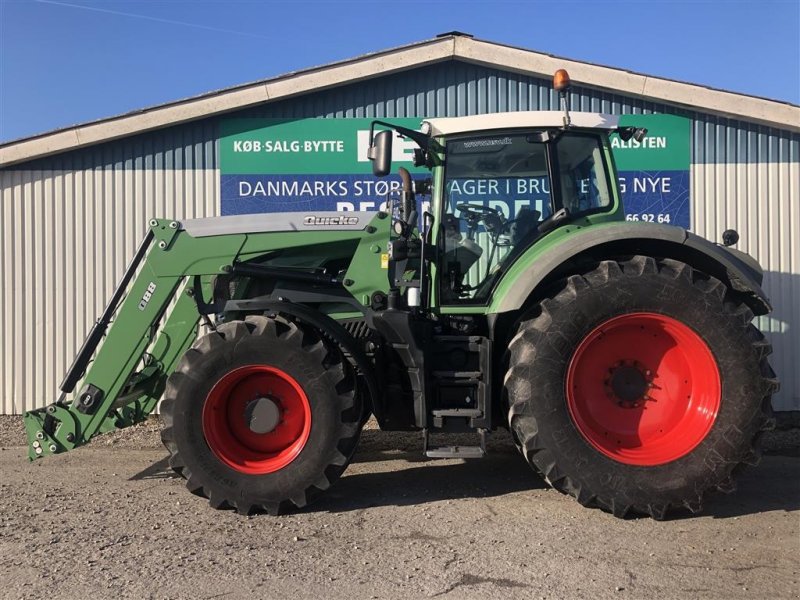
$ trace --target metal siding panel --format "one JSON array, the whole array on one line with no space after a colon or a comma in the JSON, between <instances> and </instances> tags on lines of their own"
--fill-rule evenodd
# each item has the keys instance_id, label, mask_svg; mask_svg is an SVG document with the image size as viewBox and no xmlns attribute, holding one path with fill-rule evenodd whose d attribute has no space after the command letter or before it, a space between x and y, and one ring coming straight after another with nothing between
<instances>
[{"instance_id":1,"label":"metal siding panel","mask_svg":"<svg viewBox=\"0 0 800 600\"><path fill-rule=\"evenodd\" d=\"M21 192L20 183L21 173L17 172L4 173L9 193L5 200L6 201L3 237L8 240L4 247L5 257L4 264L8 266L7 279L11 284L8 290L5 316L4 339L3 355L6 361L6 369L5 376L10 380L7 386L8 394L4 399L4 404L12 413L16 408L14 404L18 393L18 386L23 384L24 379L18 368L18 364L25 351L25 338L19 334L17 329L19 322L17 318L20 282L21 260L19 244L22 224L19 219L19 210L17 206Z\"/></svg>"},{"instance_id":2,"label":"metal siding panel","mask_svg":"<svg viewBox=\"0 0 800 600\"><path fill-rule=\"evenodd\" d=\"M503 109L507 111L513 110L509 104L508 85L508 78L504 76L500 76L497 80L498 88L498 93L497 98L498 106L502 106L506 108Z\"/></svg>"},{"instance_id":3,"label":"metal siding panel","mask_svg":"<svg viewBox=\"0 0 800 600\"><path fill-rule=\"evenodd\" d=\"M13 289L13 265L11 248L14 233L13 228L8 225L12 222L11 215L11 203L13 195L9 173L0 171L0 234L0 265L7 285L0 286L0 413L5 414L13 412L11 405L14 396L13 391L13 381L11 363L13 353L4 351L10 347L18 346L10 331L10 323L9 310L12 303L10 296Z\"/></svg>"},{"instance_id":4,"label":"metal siding panel","mask_svg":"<svg viewBox=\"0 0 800 600\"><path fill-rule=\"evenodd\" d=\"M43 200L40 229L41 233L39 248L44 263L39 270L39 276L36 282L37 296L41 296L41 312L36 315L36 341L40 342L35 355L44 357L42 366L40 370L40 385L53 380L57 377L54 367L56 345L44 343L48 336L59 330L56 325L56 317L54 309L54 304L61 295L58 288L58 275L62 270L58 263L61 259L57 251L57 241L53 224L54 219L55 175L52 171L45 171L42 180L42 196ZM42 293L38 290L51 290L51 293Z\"/></svg>"},{"instance_id":5,"label":"metal siding panel","mask_svg":"<svg viewBox=\"0 0 800 600\"><path fill-rule=\"evenodd\" d=\"M789 337L791 345L790 353L786 358L789 372L794 381L785 383L794 385L785 388L782 400L781 407L790 410L800 410L800 375L796 366L800 361L800 206L800 163L796 152L792 160L788 163L787 170L788 184L787 188L788 220L790 224L788 251L788 268L786 276L789 280L791 285L788 301L790 309L789 320Z\"/></svg>"},{"instance_id":6,"label":"metal siding panel","mask_svg":"<svg viewBox=\"0 0 800 600\"><path fill-rule=\"evenodd\" d=\"M22 367L24 386L22 390L23 398L32 397L35 393L36 378L38 374L34 372L34 362L36 341L34 337L35 318L38 313L36 303L33 277L36 272L36 263L33 257L35 253L37 238L33 225L36 221L38 209L34 195L34 179L30 173L23 173L23 186L22 203L29 204L30 208L28 214L20 213L21 221L25 234L24 239L20 240L22 265L21 284L17 299L20 305L14 308L19 310L19 318L20 328L26 340L24 356Z\"/></svg>"},{"instance_id":7,"label":"metal siding panel","mask_svg":"<svg viewBox=\"0 0 800 600\"><path fill-rule=\"evenodd\" d=\"M13 335L11 308L13 304L14 274L15 265L13 247L15 235L14 216L12 204L15 192L12 182L12 173L0 171L0 225L0 253L0 268L2 268L6 284L0 287L0 395L0 411L4 414L13 413L14 385L16 379L13 373L13 357L16 352L7 352L7 348L13 348L17 353L20 349L18 344L24 344L24 341L17 342Z\"/></svg>"},{"instance_id":8,"label":"metal siding panel","mask_svg":"<svg viewBox=\"0 0 800 600\"><path fill-rule=\"evenodd\" d=\"M9 308L11 339L20 345L9 348L4 348L4 353L12 354L12 376L16 382L13 388L13 396L9 399L12 403L12 410L17 411L23 406L28 381L25 376L24 369L25 356L28 351L29 341L23 330L25 319L24 311L26 305L24 289L25 255L23 244L25 225L24 215L22 210L25 194L22 172L13 173L14 197L12 201L12 219L7 224L10 230L14 232L14 239L12 259L13 263L13 287L12 304Z\"/></svg>"}]
</instances>

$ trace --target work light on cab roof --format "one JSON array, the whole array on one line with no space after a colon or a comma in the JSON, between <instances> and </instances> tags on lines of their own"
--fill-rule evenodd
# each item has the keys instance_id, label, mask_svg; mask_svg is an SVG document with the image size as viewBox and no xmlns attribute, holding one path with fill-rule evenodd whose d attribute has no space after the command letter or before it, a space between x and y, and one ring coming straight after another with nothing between
<instances>
[{"instance_id":1,"label":"work light on cab roof","mask_svg":"<svg viewBox=\"0 0 800 600\"><path fill-rule=\"evenodd\" d=\"M564 69L560 69L555 72L553 79L553 86L556 91L560 93L565 92L570 88L571 82L568 72Z\"/></svg>"},{"instance_id":2,"label":"work light on cab roof","mask_svg":"<svg viewBox=\"0 0 800 600\"><path fill-rule=\"evenodd\" d=\"M571 85L571 81L568 72L564 69L558 69L553 76L553 87L558 92L562 109L564 112L564 127L569 127L571 124L571 120L569 112L569 99L567 93Z\"/></svg>"}]
</instances>

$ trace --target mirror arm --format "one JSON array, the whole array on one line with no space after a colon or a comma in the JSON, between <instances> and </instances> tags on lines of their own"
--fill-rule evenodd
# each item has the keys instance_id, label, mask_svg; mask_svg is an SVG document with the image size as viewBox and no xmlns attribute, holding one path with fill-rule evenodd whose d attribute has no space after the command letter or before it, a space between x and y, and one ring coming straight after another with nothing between
<instances>
[{"instance_id":1,"label":"mirror arm","mask_svg":"<svg viewBox=\"0 0 800 600\"><path fill-rule=\"evenodd\" d=\"M420 132L399 125L377 120L372 120L370 127L370 133L369 142L371 146L373 143L375 125L381 125L389 128L400 134L413 140L421 148L425 150L429 149L431 138L427 135Z\"/></svg>"}]
</instances>

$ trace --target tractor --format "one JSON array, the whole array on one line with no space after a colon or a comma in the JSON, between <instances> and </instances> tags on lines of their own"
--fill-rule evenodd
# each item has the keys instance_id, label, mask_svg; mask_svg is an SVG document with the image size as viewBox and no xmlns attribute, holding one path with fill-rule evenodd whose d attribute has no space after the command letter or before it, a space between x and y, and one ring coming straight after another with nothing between
<instances>
[{"instance_id":1,"label":"tractor","mask_svg":"<svg viewBox=\"0 0 800 600\"><path fill-rule=\"evenodd\" d=\"M486 437L497 428L507 428L528 464L556 489L619 517L637 513L661 520L673 510L698 512L711 492L732 490L741 466L759 461L758 436L772 425L771 396L779 386L767 359L772 347L750 321L771 311L758 262L732 247L739 235L730 229L718 245L676 226L625 221L609 136L641 141L645 129L620 126L618 116L568 111L569 76L561 69L553 80L563 105L559 111L517 112L425 120L417 131L377 119L371 124L369 154L376 177L392 172L392 139L399 135L414 142L413 163L431 174L415 180L403 166L397 169L400 183L379 211L280 213L183 220L152 219L143 242L63 380L57 400L24 416L31 460L87 444L94 435L142 422L159 404L170 467L185 478L189 491L207 497L212 507L274 514L306 507L340 478L354 455L363 425L373 416L382 430L419 431L422 451L429 458L479 459L486 454ZM543 195L537 202L493 203L475 201L464 189L483 190L481 197L536 184ZM436 439L453 432L475 435L473 445L441 446Z\"/></svg>"}]
</instances>

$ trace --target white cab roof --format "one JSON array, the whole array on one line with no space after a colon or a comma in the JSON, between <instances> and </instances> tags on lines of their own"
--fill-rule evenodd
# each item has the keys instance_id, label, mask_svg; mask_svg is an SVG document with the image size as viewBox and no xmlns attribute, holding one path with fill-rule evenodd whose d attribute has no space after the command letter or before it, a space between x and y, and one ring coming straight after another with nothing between
<instances>
[{"instance_id":1,"label":"white cab roof","mask_svg":"<svg viewBox=\"0 0 800 600\"><path fill-rule=\"evenodd\" d=\"M563 126L564 116L563 111L518 111L461 117L428 119L424 122L430 123L432 136L449 135L479 131L524 128L557 128ZM571 126L582 128L598 128L608 130L618 128L619 116L599 113L581 112L570 112Z\"/></svg>"}]
</instances>

